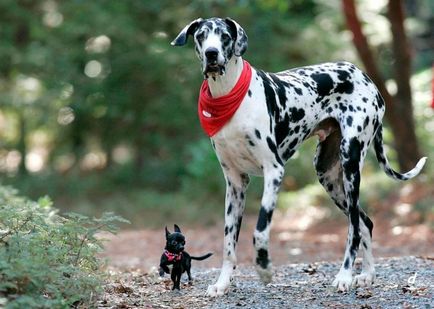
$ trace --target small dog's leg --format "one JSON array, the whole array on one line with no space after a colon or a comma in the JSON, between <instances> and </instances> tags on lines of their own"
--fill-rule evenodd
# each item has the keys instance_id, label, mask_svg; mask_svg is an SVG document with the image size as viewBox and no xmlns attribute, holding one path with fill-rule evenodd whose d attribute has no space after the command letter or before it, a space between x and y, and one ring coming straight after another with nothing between
<instances>
[{"instance_id":1,"label":"small dog's leg","mask_svg":"<svg viewBox=\"0 0 434 309\"><path fill-rule=\"evenodd\" d=\"M264 171L264 188L259 215L255 232L254 233L253 241L256 252L256 257L255 262L257 271L264 284L271 282L272 278L271 263L268 252L269 238L270 225L273 212L276 205L277 196L284 173L284 167L278 164L277 166Z\"/></svg>"},{"instance_id":2,"label":"small dog's leg","mask_svg":"<svg viewBox=\"0 0 434 309\"><path fill-rule=\"evenodd\" d=\"M177 287L177 271L173 269L172 268L171 275L171 279L173 283L172 291L173 289L174 291Z\"/></svg>"},{"instance_id":3,"label":"small dog's leg","mask_svg":"<svg viewBox=\"0 0 434 309\"><path fill-rule=\"evenodd\" d=\"M228 290L230 284L230 280L237 261L235 250L240 230L245 203L245 194L249 181L249 177L245 174L239 173L227 167L225 170L226 182L225 220L224 239L223 262L220 275L217 281L214 285L210 285L207 290L207 295L212 297L224 295Z\"/></svg>"},{"instance_id":4,"label":"small dog's leg","mask_svg":"<svg viewBox=\"0 0 434 309\"><path fill-rule=\"evenodd\" d=\"M180 290L180 284L182 273L178 273L177 277L176 278L176 289Z\"/></svg>"},{"instance_id":5,"label":"small dog's leg","mask_svg":"<svg viewBox=\"0 0 434 309\"><path fill-rule=\"evenodd\" d=\"M188 277L188 278L190 284L193 280L192 279L191 273L191 269L189 268L188 268L186 270Z\"/></svg>"}]
</instances>

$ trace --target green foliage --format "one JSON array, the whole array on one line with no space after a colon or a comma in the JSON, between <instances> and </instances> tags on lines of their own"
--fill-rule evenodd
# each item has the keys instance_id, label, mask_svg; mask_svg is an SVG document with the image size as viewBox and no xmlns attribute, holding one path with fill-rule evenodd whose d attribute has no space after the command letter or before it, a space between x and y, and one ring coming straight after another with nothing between
<instances>
[{"instance_id":1,"label":"green foliage","mask_svg":"<svg viewBox=\"0 0 434 309\"><path fill-rule=\"evenodd\" d=\"M16 195L13 189L0 186L0 304L6 302L6 308L64 308L81 304L91 304L95 300L95 296L100 290L103 278L103 273L100 268L101 263L96 254L102 250L102 239L96 235L102 232L116 233L117 229L116 222L126 222L121 218L110 213L106 213L100 218L90 218L77 214L71 213L63 217L57 214L49 198L45 197L35 202Z\"/></svg>"}]
</instances>

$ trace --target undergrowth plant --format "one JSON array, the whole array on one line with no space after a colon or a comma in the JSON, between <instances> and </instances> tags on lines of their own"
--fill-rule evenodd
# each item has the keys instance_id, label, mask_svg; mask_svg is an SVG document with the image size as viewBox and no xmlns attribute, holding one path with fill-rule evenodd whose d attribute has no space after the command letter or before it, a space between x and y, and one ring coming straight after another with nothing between
<instances>
[{"instance_id":1,"label":"undergrowth plant","mask_svg":"<svg viewBox=\"0 0 434 309\"><path fill-rule=\"evenodd\" d=\"M0 186L0 308L51 308L92 307L96 299L96 295L100 292L104 277L104 273L101 269L102 263L96 254L102 250L102 238L97 236L102 232L116 233L118 229L115 223L128 222L122 218L111 213L104 213L101 218L91 218L73 213L62 216L58 214L48 197L40 198L37 202L18 196L14 189Z\"/></svg>"}]
</instances>

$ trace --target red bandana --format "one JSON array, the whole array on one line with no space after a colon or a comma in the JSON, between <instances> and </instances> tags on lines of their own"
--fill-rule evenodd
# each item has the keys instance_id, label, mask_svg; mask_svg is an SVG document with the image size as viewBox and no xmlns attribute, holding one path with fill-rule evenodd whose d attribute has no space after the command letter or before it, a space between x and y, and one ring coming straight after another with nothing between
<instances>
[{"instance_id":1,"label":"red bandana","mask_svg":"<svg viewBox=\"0 0 434 309\"><path fill-rule=\"evenodd\" d=\"M250 64L244 60L244 67L239 79L233 89L226 95L217 98L213 98L209 90L208 80L204 80L201 87L198 103L198 112L201 125L206 134L211 137L217 133L232 117L237 110L244 98L249 88L252 72Z\"/></svg>"},{"instance_id":2,"label":"red bandana","mask_svg":"<svg viewBox=\"0 0 434 309\"><path fill-rule=\"evenodd\" d=\"M182 257L182 252L178 254L175 254L170 252L166 250L165 250L164 254L168 259L169 262L174 261L180 261Z\"/></svg>"}]
</instances>

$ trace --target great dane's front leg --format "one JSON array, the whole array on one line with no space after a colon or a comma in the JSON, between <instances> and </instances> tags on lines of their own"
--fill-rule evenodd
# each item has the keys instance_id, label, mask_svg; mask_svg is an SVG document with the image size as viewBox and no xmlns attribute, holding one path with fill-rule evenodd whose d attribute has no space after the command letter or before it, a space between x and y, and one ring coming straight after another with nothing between
<instances>
[{"instance_id":1,"label":"great dane's front leg","mask_svg":"<svg viewBox=\"0 0 434 309\"><path fill-rule=\"evenodd\" d=\"M270 282L272 278L271 263L268 250L270 225L272 215L276 205L277 197L284 171L283 165L275 165L271 168L264 170L264 188L259 215L255 232L254 233L253 241L256 252L256 257L255 262L257 271L263 283L266 284Z\"/></svg>"},{"instance_id":2,"label":"great dane's front leg","mask_svg":"<svg viewBox=\"0 0 434 309\"><path fill-rule=\"evenodd\" d=\"M226 183L225 216L223 262L220 275L216 283L208 287L207 295L212 297L216 296L220 296L224 294L228 291L233 270L235 269L237 260L236 255L236 246L241 226L242 218L245 205L245 194L249 181L249 176L241 173L237 173L232 170L229 172L225 169Z\"/></svg>"}]
</instances>

